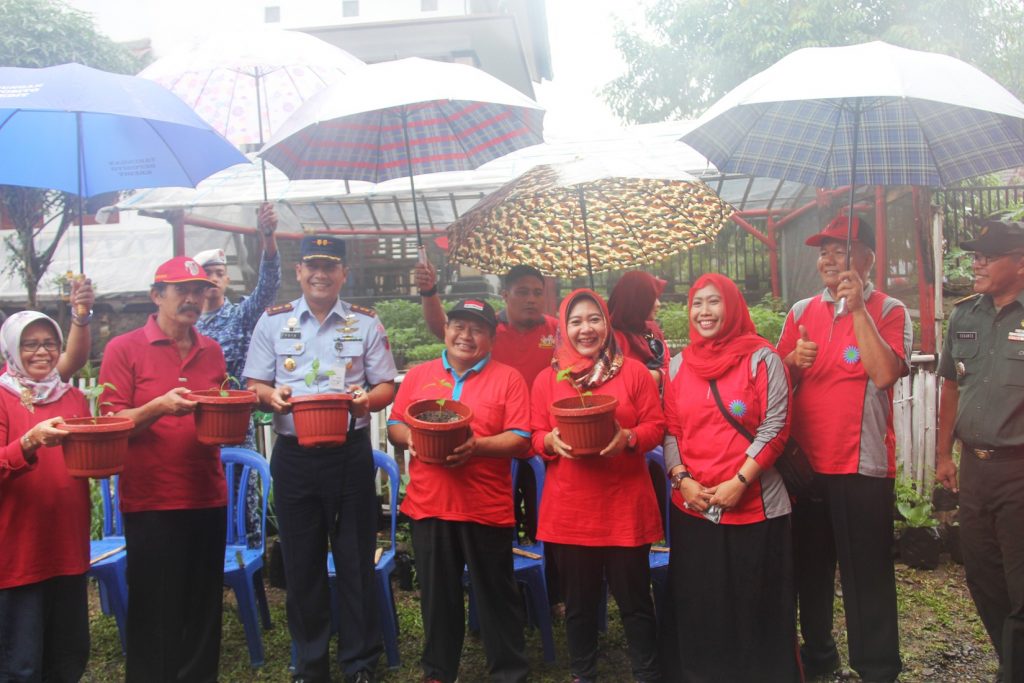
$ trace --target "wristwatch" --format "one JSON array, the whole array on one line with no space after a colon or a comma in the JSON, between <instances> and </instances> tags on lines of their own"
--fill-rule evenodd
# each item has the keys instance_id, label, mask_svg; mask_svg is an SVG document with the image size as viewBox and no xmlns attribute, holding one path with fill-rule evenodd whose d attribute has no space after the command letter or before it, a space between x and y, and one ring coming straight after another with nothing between
<instances>
[{"instance_id":1,"label":"wristwatch","mask_svg":"<svg viewBox=\"0 0 1024 683\"><path fill-rule=\"evenodd\" d=\"M438 293L438 288L436 284L429 289L425 290L419 290L419 295L424 298L431 297Z\"/></svg>"},{"instance_id":2,"label":"wristwatch","mask_svg":"<svg viewBox=\"0 0 1024 683\"><path fill-rule=\"evenodd\" d=\"M748 479L740 472L737 472L736 476L740 482L746 486L749 485Z\"/></svg>"},{"instance_id":3,"label":"wristwatch","mask_svg":"<svg viewBox=\"0 0 1024 683\"><path fill-rule=\"evenodd\" d=\"M692 478L691 474L687 471L684 470L673 475L670 482L673 489L680 489L683 481L688 478Z\"/></svg>"},{"instance_id":4,"label":"wristwatch","mask_svg":"<svg viewBox=\"0 0 1024 683\"><path fill-rule=\"evenodd\" d=\"M636 435L633 430L627 430L628 434L626 444L628 449L635 449L638 440Z\"/></svg>"},{"instance_id":5,"label":"wristwatch","mask_svg":"<svg viewBox=\"0 0 1024 683\"><path fill-rule=\"evenodd\" d=\"M93 316L93 310L89 309L88 313L83 316L79 316L73 311L71 317L72 323L81 326L85 326L89 324Z\"/></svg>"}]
</instances>

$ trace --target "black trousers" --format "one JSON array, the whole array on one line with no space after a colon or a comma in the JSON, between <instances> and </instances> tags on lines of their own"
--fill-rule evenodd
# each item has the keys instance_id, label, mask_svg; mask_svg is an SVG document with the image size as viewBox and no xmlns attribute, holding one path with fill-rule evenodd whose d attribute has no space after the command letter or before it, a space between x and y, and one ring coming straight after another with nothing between
<instances>
[{"instance_id":1,"label":"black trousers","mask_svg":"<svg viewBox=\"0 0 1024 683\"><path fill-rule=\"evenodd\" d=\"M378 502L376 497L372 451L366 429L350 432L348 440L342 447L302 448L293 437L278 436L271 461L275 504L287 585L286 604L288 624L296 655L296 678L324 683L329 680L330 600L326 562L329 539L337 576L335 584L339 621L338 662L347 677L362 671L374 671L382 649L374 576Z\"/></svg>"},{"instance_id":2,"label":"black trousers","mask_svg":"<svg viewBox=\"0 0 1024 683\"><path fill-rule=\"evenodd\" d=\"M0 683L34 683L40 681L51 683L76 683L83 677L89 654L89 629L86 574L56 577L32 584L0 590Z\"/></svg>"},{"instance_id":3,"label":"black trousers","mask_svg":"<svg viewBox=\"0 0 1024 683\"><path fill-rule=\"evenodd\" d=\"M999 657L1004 683L1024 683L1024 459L980 460L972 454L966 452L961 459L959 521L967 584L979 614Z\"/></svg>"},{"instance_id":4,"label":"black trousers","mask_svg":"<svg viewBox=\"0 0 1024 683\"><path fill-rule=\"evenodd\" d=\"M677 660L664 663L667 670L680 672L678 679L687 683L758 681L766 683L791 683L801 681L796 630L796 613L793 586L790 519L788 515L756 523L740 525L716 524L687 514L673 506L670 513L672 538L669 577L677 627Z\"/></svg>"},{"instance_id":5,"label":"black trousers","mask_svg":"<svg viewBox=\"0 0 1024 683\"><path fill-rule=\"evenodd\" d=\"M444 683L453 683L457 678L464 637L465 621L462 578L464 566L468 568L481 632L490 680L503 683L520 683L527 680L528 669L523 632L525 616L513 572L512 528L428 518L412 521L412 540L420 586L421 608L424 626L424 644L421 662L426 678L437 678Z\"/></svg>"},{"instance_id":6,"label":"black trousers","mask_svg":"<svg viewBox=\"0 0 1024 683\"><path fill-rule=\"evenodd\" d=\"M226 508L218 507L205 509L133 512L123 514L128 561L127 576L128 591L126 680L130 683L162 683L176 681L199 683L216 681L218 677L223 599L223 570L225 555Z\"/></svg>"},{"instance_id":7,"label":"black trousers","mask_svg":"<svg viewBox=\"0 0 1024 683\"><path fill-rule=\"evenodd\" d=\"M620 610L633 674L636 680L642 683L662 680L658 652L658 636L650 582L649 555L650 545L627 547L566 545L546 542L545 551L556 558L561 589L566 608L566 631L572 673L585 679L596 680L598 653L598 624L601 602L606 600L603 581L607 579L608 587Z\"/></svg>"},{"instance_id":8,"label":"black trousers","mask_svg":"<svg viewBox=\"0 0 1024 683\"><path fill-rule=\"evenodd\" d=\"M795 569L801 631L804 642L800 652L805 665L814 669L839 659L832 635L834 580L837 561L840 573L847 627L850 666L865 680L894 681L902 669L899 647L898 622L895 576L892 556L894 487L893 479L851 475L818 475L815 482L815 497L797 499L793 514Z\"/></svg>"}]
</instances>

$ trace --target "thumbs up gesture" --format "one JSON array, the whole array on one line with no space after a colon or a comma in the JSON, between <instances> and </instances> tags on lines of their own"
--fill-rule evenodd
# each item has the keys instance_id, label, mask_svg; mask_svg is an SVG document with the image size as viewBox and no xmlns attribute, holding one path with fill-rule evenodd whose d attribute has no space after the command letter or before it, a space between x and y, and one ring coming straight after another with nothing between
<instances>
[{"instance_id":1,"label":"thumbs up gesture","mask_svg":"<svg viewBox=\"0 0 1024 683\"><path fill-rule=\"evenodd\" d=\"M818 345L814 342L810 340L808 333L804 325L799 325L800 338L798 339L794 350L796 367L803 369L810 368L814 362L818 353Z\"/></svg>"}]
</instances>

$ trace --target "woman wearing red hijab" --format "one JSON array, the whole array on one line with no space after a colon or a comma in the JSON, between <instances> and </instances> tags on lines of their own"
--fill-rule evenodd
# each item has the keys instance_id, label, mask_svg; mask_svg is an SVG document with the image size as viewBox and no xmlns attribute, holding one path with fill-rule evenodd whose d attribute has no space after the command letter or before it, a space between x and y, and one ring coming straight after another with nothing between
<instances>
[{"instance_id":1,"label":"woman wearing red hijab","mask_svg":"<svg viewBox=\"0 0 1024 683\"><path fill-rule=\"evenodd\" d=\"M664 280L642 271L631 271L624 274L615 285L608 300L608 306L617 343L625 356L639 361L647 367L659 386L668 369L669 357L663 332L654 320L660 305L660 298L666 284Z\"/></svg>"},{"instance_id":2,"label":"woman wearing red hijab","mask_svg":"<svg viewBox=\"0 0 1024 683\"><path fill-rule=\"evenodd\" d=\"M665 441L665 457L674 490L671 517L671 551L669 576L678 627L678 662L684 681L799 681L789 518L790 502L784 484L772 466L788 437L790 388L783 363L771 345L757 334L742 296L732 280L717 274L704 274L694 284L689 294L690 345L672 362L664 399L668 434Z\"/></svg>"},{"instance_id":3,"label":"woman wearing red hijab","mask_svg":"<svg viewBox=\"0 0 1024 683\"><path fill-rule=\"evenodd\" d=\"M606 305L599 295L585 288L571 293L560 306L559 327L552 366L539 373L532 387L531 421L533 448L549 462L539 516L537 537L546 543L546 551L555 561L566 609L566 629L573 680L583 683L597 679L598 621L605 577L622 615L635 680L643 682L661 681L655 618L651 595L648 557L650 544L663 536L657 501L647 470L645 453L662 442L664 423L657 387L643 364L623 356L616 343ZM619 400L615 413L618 428L611 442L596 456L574 457L571 448L561 440L549 408L554 400L577 396L578 391L615 396ZM557 372L568 369L569 381L558 381Z\"/></svg>"}]
</instances>

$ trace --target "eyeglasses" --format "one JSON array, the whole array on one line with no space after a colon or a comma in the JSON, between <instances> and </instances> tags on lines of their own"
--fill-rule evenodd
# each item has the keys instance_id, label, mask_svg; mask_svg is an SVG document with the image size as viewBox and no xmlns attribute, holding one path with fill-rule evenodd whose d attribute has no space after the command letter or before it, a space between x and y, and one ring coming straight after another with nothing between
<instances>
[{"instance_id":1,"label":"eyeglasses","mask_svg":"<svg viewBox=\"0 0 1024 683\"><path fill-rule=\"evenodd\" d=\"M56 341L48 340L43 342L31 341L22 343L20 347L23 352L35 354L41 348L45 349L48 353L53 353L59 349L59 345Z\"/></svg>"},{"instance_id":2,"label":"eyeglasses","mask_svg":"<svg viewBox=\"0 0 1024 683\"><path fill-rule=\"evenodd\" d=\"M1024 253L1017 251L1013 251L1002 254L991 255L978 252L973 252L971 255L972 261L981 265L985 265L1003 258L1010 257L1010 256L1017 257L1024 255Z\"/></svg>"}]
</instances>

